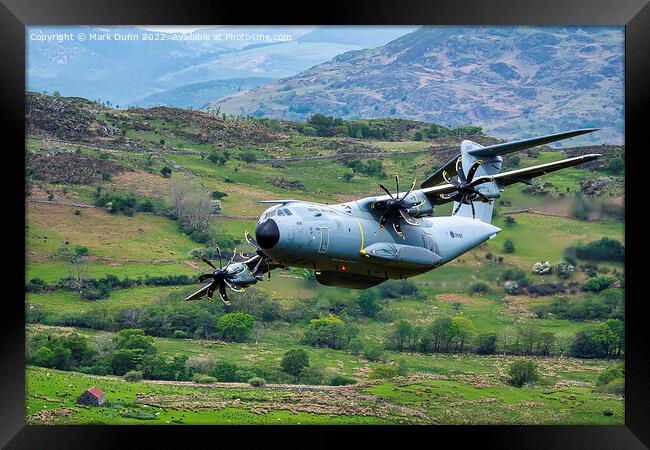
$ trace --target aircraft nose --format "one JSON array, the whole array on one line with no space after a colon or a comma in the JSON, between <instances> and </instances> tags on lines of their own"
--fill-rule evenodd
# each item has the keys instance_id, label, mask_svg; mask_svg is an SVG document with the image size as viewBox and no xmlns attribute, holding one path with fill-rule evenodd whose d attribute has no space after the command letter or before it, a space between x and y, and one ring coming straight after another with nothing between
<instances>
[{"instance_id":1,"label":"aircraft nose","mask_svg":"<svg viewBox=\"0 0 650 450\"><path fill-rule=\"evenodd\" d=\"M267 220L258 224L255 231L256 239L262 249L270 249L274 247L279 241L280 235L278 226L276 222L272 219Z\"/></svg>"}]
</instances>

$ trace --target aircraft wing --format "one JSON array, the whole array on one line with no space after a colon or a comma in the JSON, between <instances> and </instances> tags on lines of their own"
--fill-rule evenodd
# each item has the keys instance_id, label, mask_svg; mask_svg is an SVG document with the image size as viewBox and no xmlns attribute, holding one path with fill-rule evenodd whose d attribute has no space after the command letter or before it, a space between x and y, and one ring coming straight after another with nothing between
<instances>
[{"instance_id":1,"label":"aircraft wing","mask_svg":"<svg viewBox=\"0 0 650 450\"><path fill-rule=\"evenodd\" d=\"M562 169L594 160L602 156L601 154L588 154L580 156L549 163L511 171L496 174L491 177L489 177L502 186L507 186L518 182L522 182L528 184L532 184L532 178ZM479 177L478 179L486 177Z\"/></svg>"},{"instance_id":2,"label":"aircraft wing","mask_svg":"<svg viewBox=\"0 0 650 450\"><path fill-rule=\"evenodd\" d=\"M207 294L207 291L211 283L209 283L204 286L189 296L185 298L185 301L195 300L200 298Z\"/></svg>"}]
</instances>

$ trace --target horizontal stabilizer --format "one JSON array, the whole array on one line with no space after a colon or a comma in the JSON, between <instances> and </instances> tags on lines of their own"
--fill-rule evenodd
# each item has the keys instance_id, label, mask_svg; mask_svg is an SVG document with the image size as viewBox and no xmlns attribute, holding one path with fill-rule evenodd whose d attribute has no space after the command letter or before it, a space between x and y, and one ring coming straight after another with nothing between
<instances>
[{"instance_id":1,"label":"horizontal stabilizer","mask_svg":"<svg viewBox=\"0 0 650 450\"><path fill-rule=\"evenodd\" d=\"M533 138L487 146L467 151L472 155L482 157L486 157L502 155L561 140L592 132L598 130L597 128L589 128L585 129L581 129Z\"/></svg>"},{"instance_id":2,"label":"horizontal stabilizer","mask_svg":"<svg viewBox=\"0 0 650 450\"><path fill-rule=\"evenodd\" d=\"M520 182L527 184L531 183L533 178L539 176L565 168L585 163L597 159L603 155L598 154L589 154L581 156L575 157L544 164L497 174L489 177L476 177L473 182L484 179L496 182L499 186L505 186ZM423 189L421 191L430 198L438 197L442 194L448 194L456 190L456 186L446 183ZM448 200L438 201L434 202L438 204L447 202Z\"/></svg>"},{"instance_id":3,"label":"horizontal stabilizer","mask_svg":"<svg viewBox=\"0 0 650 450\"><path fill-rule=\"evenodd\" d=\"M548 143L557 141L599 130L596 128L586 128L549 135L505 143L471 149L466 152L475 157L492 157L506 154ZM425 181L421 183L421 188L429 188L445 181L442 172L446 172L448 177L452 177L456 175L456 162L460 153L446 163L430 176Z\"/></svg>"}]
</instances>

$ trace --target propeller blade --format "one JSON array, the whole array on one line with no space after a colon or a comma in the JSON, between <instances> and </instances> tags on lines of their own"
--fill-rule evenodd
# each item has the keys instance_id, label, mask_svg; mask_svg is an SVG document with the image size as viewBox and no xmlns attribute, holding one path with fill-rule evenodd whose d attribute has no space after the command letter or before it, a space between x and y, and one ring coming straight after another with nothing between
<instances>
[{"instance_id":1,"label":"propeller blade","mask_svg":"<svg viewBox=\"0 0 650 450\"><path fill-rule=\"evenodd\" d=\"M444 180L449 184L453 184L455 187L455 185L452 181L448 176L446 171L443 171L442 175Z\"/></svg>"},{"instance_id":2,"label":"propeller blade","mask_svg":"<svg viewBox=\"0 0 650 450\"><path fill-rule=\"evenodd\" d=\"M219 268L222 269L222 257L221 252L219 246L215 244L214 246L216 249L218 254L219 262Z\"/></svg>"},{"instance_id":3,"label":"propeller blade","mask_svg":"<svg viewBox=\"0 0 650 450\"><path fill-rule=\"evenodd\" d=\"M198 277L195 283L198 284L202 283L208 279L213 278L213 275L211 274L203 274Z\"/></svg>"},{"instance_id":4,"label":"propeller blade","mask_svg":"<svg viewBox=\"0 0 650 450\"><path fill-rule=\"evenodd\" d=\"M470 199L469 198L469 203L471 207L472 213L472 218L475 219L475 209L473 201Z\"/></svg>"},{"instance_id":5,"label":"propeller blade","mask_svg":"<svg viewBox=\"0 0 650 450\"><path fill-rule=\"evenodd\" d=\"M224 280L224 281L230 289L231 289L236 292L244 292L245 290L245 289L238 286L229 282L228 280Z\"/></svg>"},{"instance_id":6,"label":"propeller blade","mask_svg":"<svg viewBox=\"0 0 650 450\"><path fill-rule=\"evenodd\" d=\"M463 195L458 192L449 198L453 199L454 201L461 202L462 204L463 199Z\"/></svg>"},{"instance_id":7,"label":"propeller blade","mask_svg":"<svg viewBox=\"0 0 650 450\"><path fill-rule=\"evenodd\" d=\"M397 173L395 173L396 187L396 198L399 198L399 193L400 189L399 184L399 177Z\"/></svg>"},{"instance_id":8,"label":"propeller blade","mask_svg":"<svg viewBox=\"0 0 650 450\"><path fill-rule=\"evenodd\" d=\"M440 198L447 200L454 198L454 196L458 195L460 193L457 191L453 191L453 193L447 194L442 193L440 194L439 195Z\"/></svg>"},{"instance_id":9,"label":"propeller blade","mask_svg":"<svg viewBox=\"0 0 650 450\"><path fill-rule=\"evenodd\" d=\"M205 285L198 290L187 297L186 296L185 301L189 301L198 299L205 295L210 286L211 285Z\"/></svg>"},{"instance_id":10,"label":"propeller blade","mask_svg":"<svg viewBox=\"0 0 650 450\"><path fill-rule=\"evenodd\" d=\"M477 191L476 190L476 195L480 198L483 203L489 203L490 201L490 199L483 194Z\"/></svg>"},{"instance_id":11,"label":"propeller blade","mask_svg":"<svg viewBox=\"0 0 650 450\"><path fill-rule=\"evenodd\" d=\"M395 231L399 236L403 237L404 235L399 224L399 220L393 220L392 224Z\"/></svg>"},{"instance_id":12,"label":"propeller blade","mask_svg":"<svg viewBox=\"0 0 650 450\"><path fill-rule=\"evenodd\" d=\"M414 225L415 226L419 225L419 223L416 219L409 215L407 211L403 208L399 208L399 213L404 220L410 225Z\"/></svg>"},{"instance_id":13,"label":"propeller blade","mask_svg":"<svg viewBox=\"0 0 650 450\"><path fill-rule=\"evenodd\" d=\"M212 297L214 292L218 285L223 285L216 281L209 285L207 292L207 297L210 302L212 301Z\"/></svg>"},{"instance_id":14,"label":"propeller blade","mask_svg":"<svg viewBox=\"0 0 650 450\"><path fill-rule=\"evenodd\" d=\"M250 235L248 231L245 231L245 239L248 243L256 248L260 248L259 245L255 239Z\"/></svg>"},{"instance_id":15,"label":"propeller blade","mask_svg":"<svg viewBox=\"0 0 650 450\"><path fill-rule=\"evenodd\" d=\"M258 271L265 258L260 258L260 259L257 263L252 271L253 274L256 274Z\"/></svg>"},{"instance_id":16,"label":"propeller blade","mask_svg":"<svg viewBox=\"0 0 650 450\"><path fill-rule=\"evenodd\" d=\"M465 182L467 181L464 173L462 167L461 163L462 161L462 157L459 157L456 162L456 168L457 174L461 182Z\"/></svg>"},{"instance_id":17,"label":"propeller blade","mask_svg":"<svg viewBox=\"0 0 650 450\"><path fill-rule=\"evenodd\" d=\"M465 195L462 195L461 197L461 201L458 201L458 205L454 211L452 215L456 215L465 200Z\"/></svg>"},{"instance_id":18,"label":"propeller blade","mask_svg":"<svg viewBox=\"0 0 650 450\"><path fill-rule=\"evenodd\" d=\"M216 267L206 258L202 257L200 259L211 267L215 269L216 271Z\"/></svg>"},{"instance_id":19,"label":"propeller blade","mask_svg":"<svg viewBox=\"0 0 650 450\"><path fill-rule=\"evenodd\" d=\"M479 167L483 162L482 160L477 160L470 168L467 175L467 182L471 183L476 172Z\"/></svg>"},{"instance_id":20,"label":"propeller blade","mask_svg":"<svg viewBox=\"0 0 650 450\"><path fill-rule=\"evenodd\" d=\"M401 200L407 199L406 198L411 192L414 188L416 183L416 179L414 179L412 184L410 188L408 190L401 198Z\"/></svg>"},{"instance_id":21,"label":"propeller blade","mask_svg":"<svg viewBox=\"0 0 650 450\"><path fill-rule=\"evenodd\" d=\"M489 182L494 182L495 180L491 178L482 178L484 177L480 178L471 182L470 185L473 187Z\"/></svg>"},{"instance_id":22,"label":"propeller blade","mask_svg":"<svg viewBox=\"0 0 650 450\"><path fill-rule=\"evenodd\" d=\"M380 223L379 224L381 229L384 229L386 222L387 222L390 215L390 214L391 213L387 212L383 214L380 219Z\"/></svg>"},{"instance_id":23,"label":"propeller blade","mask_svg":"<svg viewBox=\"0 0 650 450\"><path fill-rule=\"evenodd\" d=\"M225 283L224 285L223 283L219 285L219 294L224 304L228 305L230 304L230 300L228 298L225 287Z\"/></svg>"},{"instance_id":24,"label":"propeller blade","mask_svg":"<svg viewBox=\"0 0 650 450\"><path fill-rule=\"evenodd\" d=\"M236 256L236 247L233 252L233 254L231 258L224 269L222 270L226 270L231 264L234 260Z\"/></svg>"},{"instance_id":25,"label":"propeller blade","mask_svg":"<svg viewBox=\"0 0 650 450\"><path fill-rule=\"evenodd\" d=\"M372 203L370 206L371 209L378 209L383 210L387 209L387 202L385 201L379 201Z\"/></svg>"},{"instance_id":26,"label":"propeller blade","mask_svg":"<svg viewBox=\"0 0 650 450\"><path fill-rule=\"evenodd\" d=\"M379 187L391 197L389 198L394 198L392 194L390 192L383 184L379 183Z\"/></svg>"}]
</instances>

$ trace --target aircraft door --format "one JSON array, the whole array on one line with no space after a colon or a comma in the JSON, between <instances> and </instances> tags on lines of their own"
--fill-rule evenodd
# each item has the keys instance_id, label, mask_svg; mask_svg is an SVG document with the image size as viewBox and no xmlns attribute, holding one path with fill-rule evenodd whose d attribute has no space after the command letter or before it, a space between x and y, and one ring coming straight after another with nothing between
<instances>
[{"instance_id":1,"label":"aircraft door","mask_svg":"<svg viewBox=\"0 0 650 450\"><path fill-rule=\"evenodd\" d=\"M320 244L318 250L318 252L322 253L326 253L329 243L329 228L327 227L320 227L316 229L320 231Z\"/></svg>"}]
</instances>

